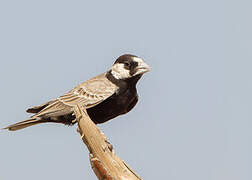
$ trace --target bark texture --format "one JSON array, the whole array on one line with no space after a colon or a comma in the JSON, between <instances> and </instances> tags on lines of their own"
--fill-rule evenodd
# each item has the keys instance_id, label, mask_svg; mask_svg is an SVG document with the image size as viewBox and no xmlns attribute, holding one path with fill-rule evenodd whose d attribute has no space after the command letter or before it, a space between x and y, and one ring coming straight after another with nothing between
<instances>
[{"instance_id":1,"label":"bark texture","mask_svg":"<svg viewBox=\"0 0 252 180\"><path fill-rule=\"evenodd\" d=\"M141 180L141 178L122 160L116 155L111 144L107 140L104 134L100 130L92 121L88 115L85 108L83 106L77 105L74 110L78 124L78 131L80 134L83 141L86 145L89 151L89 157L92 168L94 172L99 180Z\"/></svg>"}]
</instances>

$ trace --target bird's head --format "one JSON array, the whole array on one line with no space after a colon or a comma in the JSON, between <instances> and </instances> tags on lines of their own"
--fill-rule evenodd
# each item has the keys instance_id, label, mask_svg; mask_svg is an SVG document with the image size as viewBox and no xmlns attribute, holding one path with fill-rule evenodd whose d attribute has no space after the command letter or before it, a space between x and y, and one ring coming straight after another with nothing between
<instances>
[{"instance_id":1,"label":"bird's head","mask_svg":"<svg viewBox=\"0 0 252 180\"><path fill-rule=\"evenodd\" d=\"M111 74L117 79L128 79L136 76L140 76L145 73L149 71L150 71L150 66L144 62L141 58L134 55L126 54L117 58L117 59L113 65L111 70Z\"/></svg>"}]
</instances>

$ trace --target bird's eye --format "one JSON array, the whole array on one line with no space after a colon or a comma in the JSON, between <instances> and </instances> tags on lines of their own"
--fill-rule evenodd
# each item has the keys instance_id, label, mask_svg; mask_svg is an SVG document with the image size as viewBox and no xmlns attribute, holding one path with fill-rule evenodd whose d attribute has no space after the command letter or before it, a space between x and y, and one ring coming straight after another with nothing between
<instances>
[{"instance_id":1,"label":"bird's eye","mask_svg":"<svg viewBox=\"0 0 252 180\"><path fill-rule=\"evenodd\" d=\"M130 63L129 62L125 62L125 66L128 67L130 66Z\"/></svg>"}]
</instances>

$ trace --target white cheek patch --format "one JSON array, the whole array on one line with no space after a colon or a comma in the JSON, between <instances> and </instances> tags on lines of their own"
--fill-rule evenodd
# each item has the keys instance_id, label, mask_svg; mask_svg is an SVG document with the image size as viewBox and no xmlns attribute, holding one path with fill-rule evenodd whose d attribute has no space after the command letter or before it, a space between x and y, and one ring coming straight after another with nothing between
<instances>
[{"instance_id":1,"label":"white cheek patch","mask_svg":"<svg viewBox=\"0 0 252 180\"><path fill-rule=\"evenodd\" d=\"M120 63L117 63L113 65L111 71L112 75L117 79L125 79L130 77L130 71L124 68L124 64Z\"/></svg>"}]
</instances>

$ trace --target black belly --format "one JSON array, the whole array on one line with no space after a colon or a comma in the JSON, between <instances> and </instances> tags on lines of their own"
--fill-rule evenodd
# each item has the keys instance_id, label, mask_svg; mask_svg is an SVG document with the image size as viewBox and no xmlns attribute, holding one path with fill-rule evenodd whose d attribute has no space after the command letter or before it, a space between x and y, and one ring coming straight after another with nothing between
<instances>
[{"instance_id":1,"label":"black belly","mask_svg":"<svg viewBox=\"0 0 252 180\"><path fill-rule=\"evenodd\" d=\"M103 123L118 116L119 115L124 114L130 111L136 104L138 100L137 92L136 91L129 90L122 94L114 94L110 97L101 103L91 108L87 109L87 112L94 123L99 124L99 123Z\"/></svg>"}]
</instances>

